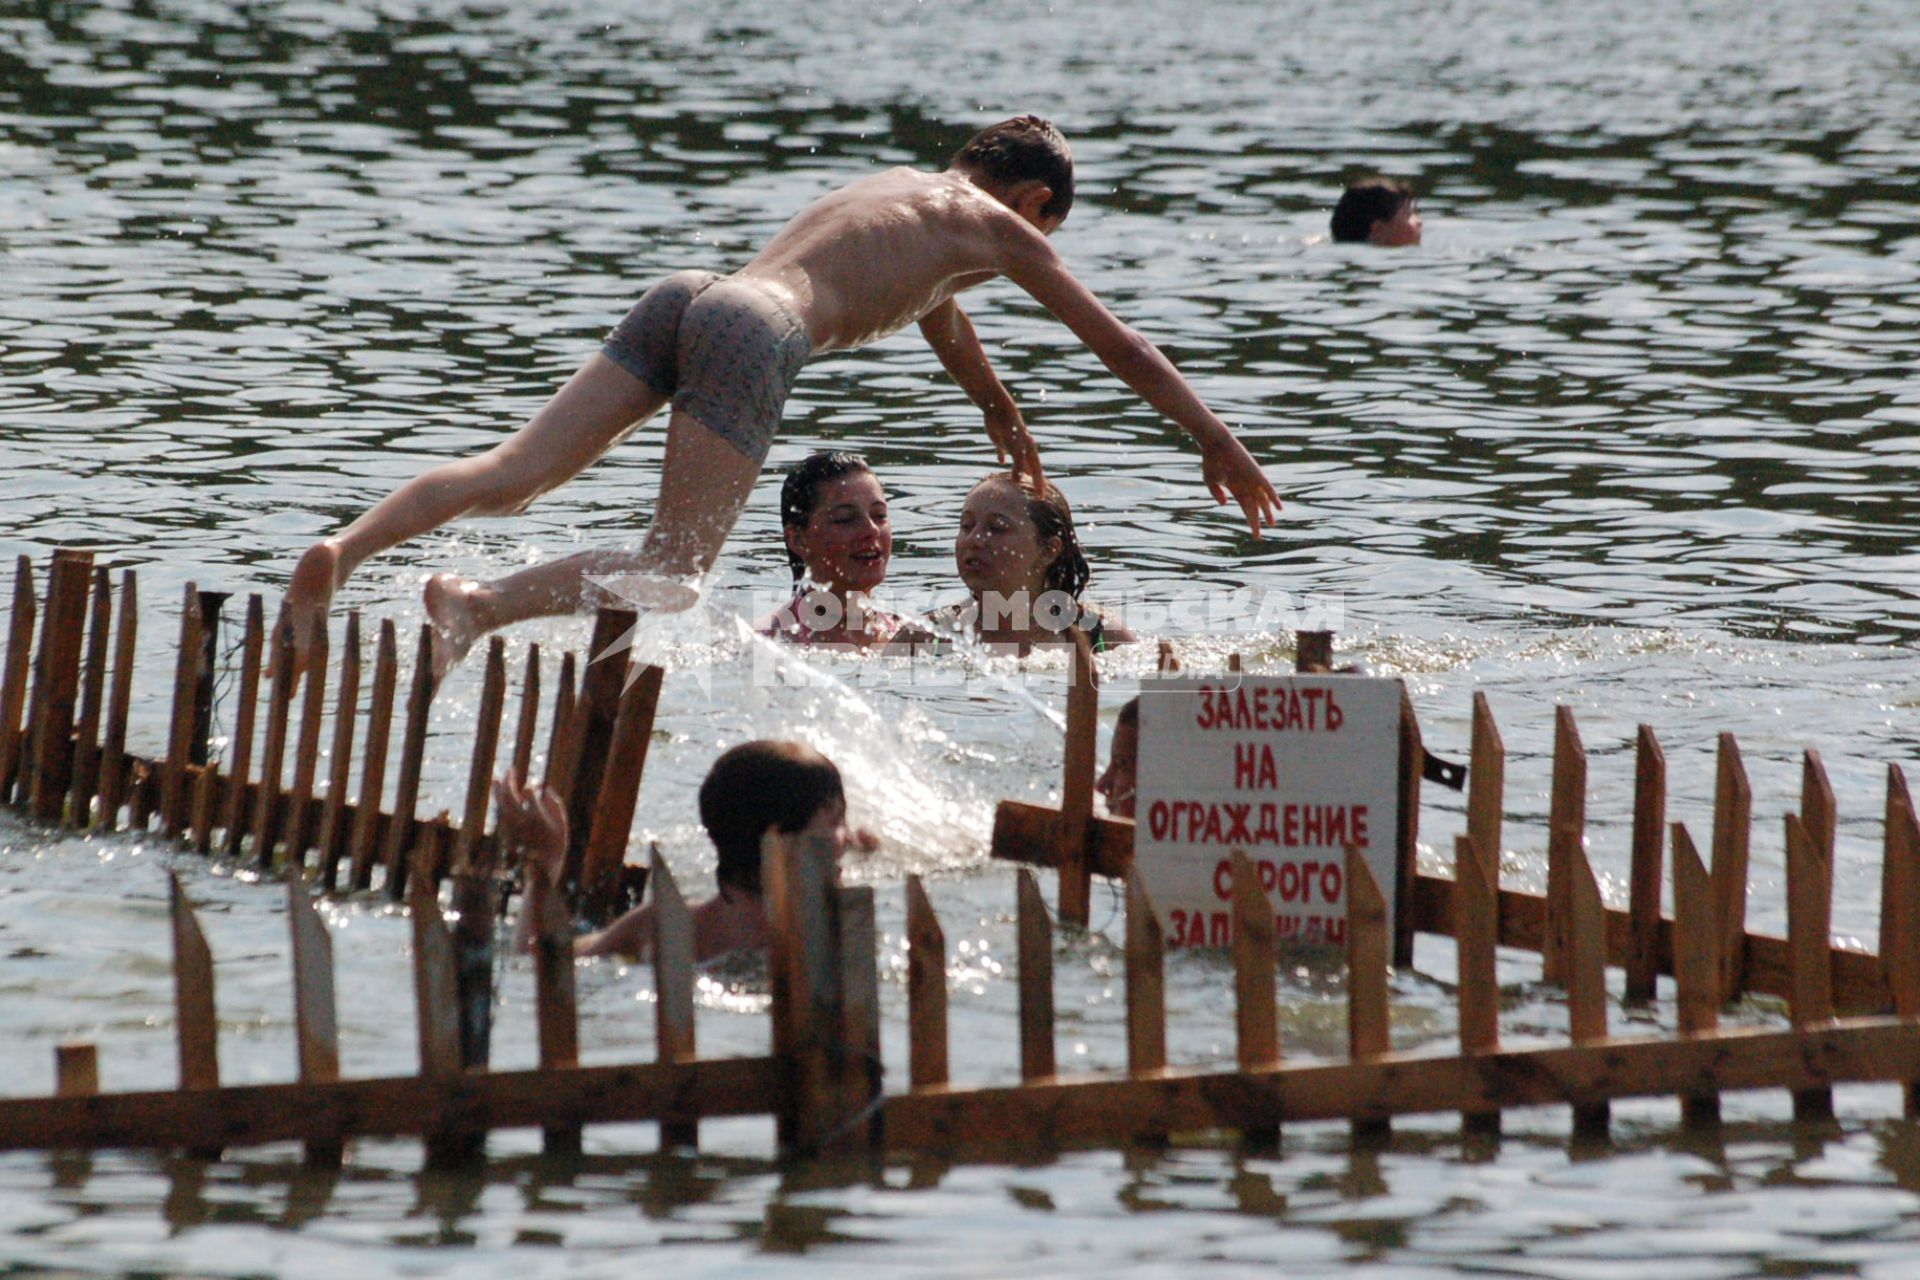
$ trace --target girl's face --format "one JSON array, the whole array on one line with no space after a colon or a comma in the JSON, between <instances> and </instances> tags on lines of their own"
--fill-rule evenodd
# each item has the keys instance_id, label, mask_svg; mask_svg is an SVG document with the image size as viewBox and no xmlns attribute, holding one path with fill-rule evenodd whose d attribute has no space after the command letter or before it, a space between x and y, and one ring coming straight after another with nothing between
<instances>
[{"instance_id":1,"label":"girl's face","mask_svg":"<svg viewBox=\"0 0 1920 1280\"><path fill-rule=\"evenodd\" d=\"M956 568L962 581L977 599L990 591L1008 599L1020 592L1029 592L1029 607L1044 587L1046 572L1060 552L1058 539L1042 540L1028 513L1028 493L1009 479L996 476L975 486L965 501L955 545Z\"/></svg>"},{"instance_id":2,"label":"girl's face","mask_svg":"<svg viewBox=\"0 0 1920 1280\"><path fill-rule=\"evenodd\" d=\"M1134 722L1115 725L1108 765L1096 783L1095 790L1105 798L1108 811L1113 817L1134 818L1137 781L1138 724Z\"/></svg>"},{"instance_id":3,"label":"girl's face","mask_svg":"<svg viewBox=\"0 0 1920 1280\"><path fill-rule=\"evenodd\" d=\"M838 593L853 591L872 593L884 580L891 554L892 534L886 496L877 477L870 472L858 471L820 484L806 526L786 530L788 545L800 557L814 583Z\"/></svg>"}]
</instances>

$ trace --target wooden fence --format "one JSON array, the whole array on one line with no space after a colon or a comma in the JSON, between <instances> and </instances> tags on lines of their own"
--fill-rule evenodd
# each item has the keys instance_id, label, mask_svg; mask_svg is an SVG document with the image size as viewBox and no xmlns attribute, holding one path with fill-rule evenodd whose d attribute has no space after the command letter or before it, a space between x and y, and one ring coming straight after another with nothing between
<instances>
[{"instance_id":1,"label":"wooden fence","mask_svg":"<svg viewBox=\"0 0 1920 1280\"><path fill-rule=\"evenodd\" d=\"M54 1096L0 1100L0 1148L148 1147L197 1151L296 1140L324 1164L358 1136L418 1135L433 1162L474 1157L492 1128L541 1127L550 1150L577 1150L583 1124L652 1119L668 1144L697 1143L700 1122L720 1116L771 1115L784 1152L969 1151L1150 1140L1201 1130L1235 1130L1266 1144L1290 1121L1344 1119L1376 1139L1402 1113L1458 1112L1471 1130L1497 1129L1504 1108L1565 1104L1582 1134L1604 1133L1612 1099L1671 1094L1689 1123L1713 1123L1724 1090L1790 1090L1798 1117L1830 1116L1836 1083L1902 1082L1910 1115L1920 1096L1920 832L1901 771L1889 769L1880 954L1835 947L1829 937L1836 805L1818 756L1807 754L1799 811L1786 817L1788 936L1762 937L1745 929L1751 795L1734 741L1723 736L1709 861L1682 825L1665 823L1664 761L1651 729L1640 731L1629 907L1606 908L1584 850L1585 757L1571 712L1558 712L1546 895L1499 888L1504 747L1484 697L1475 696L1468 809L1451 879L1418 874L1403 856L1398 936L1388 936L1383 892L1360 856L1348 855L1348 1060L1290 1062L1278 1037L1274 910L1242 854L1233 879L1236 1062L1219 1070L1168 1067L1161 922L1131 866L1132 824L1091 813L1091 767L1097 699L1091 655L1080 648L1070 698L1062 810L1004 803L995 821L994 854L1059 869L1061 916L1082 918L1093 874L1124 883L1127 1068L1121 1075L1065 1076L1057 1069L1053 1004L1054 924L1032 869L1017 874L1018 1014L1008 1042L1020 1065L1019 1084L969 1087L949 1080L946 955L942 928L920 881L906 881L909 1062L904 1090L883 1090L873 890L842 888L823 845L769 835L763 871L771 935L773 1052L760 1058L699 1058L694 1035L692 935L684 900L657 855L648 876L658 915L656 1060L638 1064L579 1066L569 911L557 897L535 926L539 1066L522 1072L488 1070L486 976L498 857L484 822L507 690L501 646L490 649L462 817L414 818L432 687L424 633L408 698L392 808L380 809L397 676L394 628L380 628L356 804L346 798L358 722L360 624L349 617L339 660L331 774L322 792L315 774L329 665L321 655L296 683L284 635L268 646L258 597L248 603L234 741L226 762L208 759L212 659L220 598L187 590L166 755L149 760L125 747L138 588L128 572L117 591L84 553L56 553L44 602L20 563L0 695L0 795L46 822L160 828L194 850L218 850L287 872L298 1076L284 1085L220 1085L211 954L177 881L171 906L181 1076L178 1089L102 1095L92 1046L60 1047ZM622 901L624 851L660 686L657 668L628 685L622 657L578 667L567 657L553 708L548 772L575 818L568 877L579 912L603 916ZM329 938L311 902L315 891L374 886L410 906L421 1066L411 1077L341 1079ZM1389 1044L1388 971L1420 931L1453 937L1458 961L1458 1052L1395 1053ZM1568 1045L1503 1049L1494 955L1499 946L1535 951L1568 998ZM1653 999L1658 975L1672 976L1678 1035L1615 1037L1607 967L1621 967L1628 1000ZM1745 991L1783 996L1789 1024L1776 1029L1720 1028L1722 1005ZM1402 732L1403 850L1412 848L1424 751L1409 713ZM538 653L529 658L510 758L530 762L540 693ZM590 653L602 654L633 618L605 611ZM440 905L445 880L461 919L449 930ZM258 723L262 660L274 677ZM1670 869L1674 917L1659 913Z\"/></svg>"}]
</instances>

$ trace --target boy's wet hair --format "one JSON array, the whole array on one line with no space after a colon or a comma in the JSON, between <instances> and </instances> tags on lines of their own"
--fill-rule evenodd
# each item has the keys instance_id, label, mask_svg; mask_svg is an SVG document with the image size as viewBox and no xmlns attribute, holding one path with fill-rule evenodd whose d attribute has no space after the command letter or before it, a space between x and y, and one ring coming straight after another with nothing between
<instances>
[{"instance_id":1,"label":"boy's wet hair","mask_svg":"<svg viewBox=\"0 0 1920 1280\"><path fill-rule=\"evenodd\" d=\"M1007 119L977 133L954 154L949 166L971 172L1005 188L1029 179L1037 179L1051 189L1051 198L1038 210L1042 216L1063 220L1072 206L1074 195L1073 163L1069 146L1059 129L1048 120L1031 114Z\"/></svg>"},{"instance_id":2,"label":"boy's wet hair","mask_svg":"<svg viewBox=\"0 0 1920 1280\"><path fill-rule=\"evenodd\" d=\"M862 455L846 451L819 451L809 455L793 468L783 480L780 503L782 529L807 528L818 500L818 490L824 483L858 473L871 473L871 468ZM805 575L806 565L788 544L786 551L794 581L797 585Z\"/></svg>"},{"instance_id":3,"label":"boy's wet hair","mask_svg":"<svg viewBox=\"0 0 1920 1280\"><path fill-rule=\"evenodd\" d=\"M1140 708L1140 697L1136 695L1121 706L1116 718L1116 728L1132 726L1137 728Z\"/></svg>"},{"instance_id":4,"label":"boy's wet hair","mask_svg":"<svg viewBox=\"0 0 1920 1280\"><path fill-rule=\"evenodd\" d=\"M723 887L736 888L756 896L761 893L761 840L770 827L788 835L802 830L825 805L845 800L840 772L829 759L803 744L787 741L755 740L730 748L715 761L697 793L700 819L718 851L717 882Z\"/></svg>"},{"instance_id":5,"label":"boy's wet hair","mask_svg":"<svg viewBox=\"0 0 1920 1280\"><path fill-rule=\"evenodd\" d=\"M1368 242L1374 222L1392 220L1406 204L1415 199L1415 193L1407 183L1382 177L1372 177L1349 184L1336 206L1331 217L1331 235L1336 242Z\"/></svg>"}]
</instances>

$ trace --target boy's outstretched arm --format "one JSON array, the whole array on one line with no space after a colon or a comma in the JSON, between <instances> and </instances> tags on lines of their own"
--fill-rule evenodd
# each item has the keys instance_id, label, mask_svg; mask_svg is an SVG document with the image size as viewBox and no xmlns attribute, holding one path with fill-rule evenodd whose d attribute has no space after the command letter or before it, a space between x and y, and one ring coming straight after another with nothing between
<instances>
[{"instance_id":1,"label":"boy's outstretched arm","mask_svg":"<svg viewBox=\"0 0 1920 1280\"><path fill-rule=\"evenodd\" d=\"M1230 495L1241 507L1256 538L1265 526L1276 524L1281 505L1276 490L1228 426L1204 404L1175 367L1155 345L1124 324L1069 272L1057 254L1038 233L1021 241L1004 270L1008 278L1028 292L1073 331L1112 372L1195 440L1203 454L1203 476L1215 500L1224 504Z\"/></svg>"},{"instance_id":2,"label":"boy's outstretched arm","mask_svg":"<svg viewBox=\"0 0 1920 1280\"><path fill-rule=\"evenodd\" d=\"M951 298L920 319L920 330L952 379L984 414L986 431L1001 462L1011 461L1015 473L1029 476L1037 486L1045 482L1036 445L1013 398L993 371L969 318Z\"/></svg>"}]
</instances>

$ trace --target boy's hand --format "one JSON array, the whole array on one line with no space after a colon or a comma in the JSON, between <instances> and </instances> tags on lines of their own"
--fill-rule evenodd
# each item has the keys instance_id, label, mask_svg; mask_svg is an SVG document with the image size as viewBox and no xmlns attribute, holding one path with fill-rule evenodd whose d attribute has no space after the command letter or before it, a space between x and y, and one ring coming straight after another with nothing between
<instances>
[{"instance_id":1,"label":"boy's hand","mask_svg":"<svg viewBox=\"0 0 1920 1280\"><path fill-rule=\"evenodd\" d=\"M511 769L494 781L493 789L498 815L498 842L505 852L517 849L523 852L523 875L541 874L548 888L557 885L564 869L568 835L567 815L557 793L550 787L533 788Z\"/></svg>"},{"instance_id":2,"label":"boy's hand","mask_svg":"<svg viewBox=\"0 0 1920 1280\"><path fill-rule=\"evenodd\" d=\"M1017 407L1009 405L1005 408L987 410L984 415L986 433L995 447L997 460L1004 464L1011 460L1014 477L1029 477L1036 491L1044 491L1045 480L1037 447Z\"/></svg>"},{"instance_id":3,"label":"boy's hand","mask_svg":"<svg viewBox=\"0 0 1920 1280\"><path fill-rule=\"evenodd\" d=\"M1281 503L1276 491L1253 457L1237 439L1229 433L1203 450L1203 476L1216 501L1225 504L1230 496L1238 502L1246 516L1253 536L1259 539L1264 525L1276 525Z\"/></svg>"}]
</instances>

